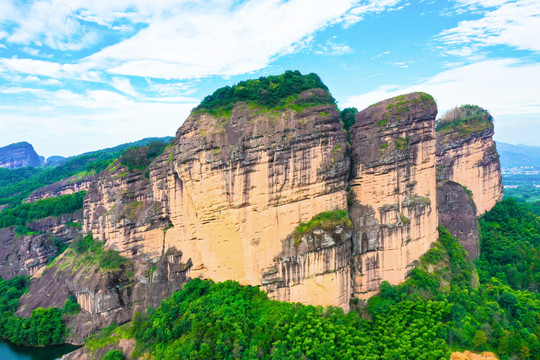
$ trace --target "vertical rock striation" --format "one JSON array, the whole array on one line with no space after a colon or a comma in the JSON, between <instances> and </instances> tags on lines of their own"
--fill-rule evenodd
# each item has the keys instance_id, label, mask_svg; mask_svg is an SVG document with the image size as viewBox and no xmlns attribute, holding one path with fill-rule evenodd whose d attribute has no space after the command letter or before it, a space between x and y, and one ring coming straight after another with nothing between
<instances>
[{"instance_id":1,"label":"vertical rock striation","mask_svg":"<svg viewBox=\"0 0 540 360\"><path fill-rule=\"evenodd\" d=\"M395 285L404 280L408 271L437 238L437 213L434 207L436 197L435 150L435 117L437 113L436 105L432 97L424 93L412 93L383 101L371 106L357 114L355 125L351 128L352 164L350 183L352 203L349 209L354 228L353 240L354 272L354 295L365 299L378 291L379 285L384 279Z\"/></svg>"},{"instance_id":2,"label":"vertical rock striation","mask_svg":"<svg viewBox=\"0 0 540 360\"><path fill-rule=\"evenodd\" d=\"M494 131L493 120L487 111L476 106L466 105L449 112L437 124L437 177L438 181L450 180L459 183L471 191L479 216L488 211L502 198L503 192L499 158L493 138Z\"/></svg>"},{"instance_id":3,"label":"vertical rock striation","mask_svg":"<svg viewBox=\"0 0 540 360\"><path fill-rule=\"evenodd\" d=\"M473 258L477 252L476 208L484 212L500 199L502 189L497 155L491 139L493 127L459 127L463 122L446 122L435 132L436 105L432 97L424 93L413 93L382 101L358 113L349 134L344 130L334 101L324 87L300 91L268 107L254 101L237 101L245 86L221 89L205 100L214 107L196 109L178 130L175 141L144 170L130 170L117 161L91 181L84 205L83 230L106 242L105 246L119 251L132 261L116 274L105 272L96 267L72 268L68 255L31 286L29 295L22 299L21 312L27 313L37 306L45 306L52 301L38 294L51 286L55 287L55 301L61 303L69 293L76 296L85 313L77 318L83 323L84 317L100 313L102 324L128 319L136 308L155 305L192 277L210 278L216 281L235 280L243 284L262 285L272 299L318 305L335 305L348 309L351 297L367 298L377 292L382 281L399 284L437 238L438 220L462 241ZM64 191L67 184L60 183L44 192ZM79 326L76 331L78 339L92 329ZM270 80L262 78L243 84L249 87ZM259 97L269 96L269 91L260 89L254 92ZM468 192L461 185L473 191L474 203L469 199ZM225 101L229 95L236 103ZM67 281L54 281L57 276Z\"/></svg>"},{"instance_id":4,"label":"vertical rock striation","mask_svg":"<svg viewBox=\"0 0 540 360\"><path fill-rule=\"evenodd\" d=\"M282 242L300 222L308 221L315 215L327 210L346 209L346 189L349 170L346 137L334 103L304 107L300 109L288 108L272 110L241 102L234 105L229 117L214 116L206 112L194 112L178 131L175 144L169 148L150 166L147 179L140 173L128 173L123 168L109 169L89 192L85 204L84 228L126 254L134 255L142 252L156 256L173 246L192 260L189 276L211 278L217 281L233 279L245 284L260 285L264 272L274 265L274 257L282 251ZM311 98L330 97L324 89L311 89L298 95L299 101L309 102ZM290 301L307 301L299 291L290 297Z\"/></svg>"},{"instance_id":5,"label":"vertical rock striation","mask_svg":"<svg viewBox=\"0 0 540 360\"><path fill-rule=\"evenodd\" d=\"M351 279L352 229L350 221L347 216L347 222L336 224L321 224L313 229L300 235L290 235L283 242L283 251L274 260L274 266L270 267L263 275L262 284L270 297L282 301L296 301L300 299L305 303L324 306L330 304L348 309L352 293Z\"/></svg>"}]
</instances>

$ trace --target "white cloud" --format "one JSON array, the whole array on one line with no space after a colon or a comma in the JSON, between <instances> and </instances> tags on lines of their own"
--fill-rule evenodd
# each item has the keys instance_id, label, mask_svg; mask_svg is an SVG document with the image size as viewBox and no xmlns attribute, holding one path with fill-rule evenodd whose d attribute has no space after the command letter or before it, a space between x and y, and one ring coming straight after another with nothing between
<instances>
[{"instance_id":1,"label":"white cloud","mask_svg":"<svg viewBox=\"0 0 540 360\"><path fill-rule=\"evenodd\" d=\"M499 60L487 60L444 71L432 77L413 86L387 85L365 94L348 98L345 106L354 106L361 109L381 100L401 94L416 91L423 91L429 93L435 97L440 113L462 104L476 104L490 111L494 116L503 115L513 115L540 114L540 103L538 99L538 83L540 83L540 63L524 63L517 59L501 59Z\"/></svg>"},{"instance_id":2,"label":"white cloud","mask_svg":"<svg viewBox=\"0 0 540 360\"><path fill-rule=\"evenodd\" d=\"M518 0L514 1L504 0L462 0L458 2L460 6L479 11L483 16L479 19L462 21L454 28L443 31L437 38L448 46L448 52L468 57L475 53L480 49L497 45L505 45L519 49L540 52L540 43L537 38L540 33L540 0Z\"/></svg>"},{"instance_id":3,"label":"white cloud","mask_svg":"<svg viewBox=\"0 0 540 360\"><path fill-rule=\"evenodd\" d=\"M0 105L0 133L6 135L10 142L26 140L33 144L39 153L46 156L57 154L64 155L71 155L116 145L123 142L133 141L149 136L173 136L178 128L198 101L190 98L176 99L177 102L148 99L144 101L136 101L129 97L110 91L99 90L87 91L83 94L78 94L68 90L53 91L16 87L0 88L0 93L8 95L29 94L40 100L35 102L40 106L25 107L11 104L7 105Z\"/></svg>"},{"instance_id":4,"label":"white cloud","mask_svg":"<svg viewBox=\"0 0 540 360\"><path fill-rule=\"evenodd\" d=\"M337 36L333 36L332 39L327 40L325 44L320 46L319 49L315 50L314 53L320 55L337 55L351 53L353 50L347 45L343 43L339 43L335 41Z\"/></svg>"},{"instance_id":5,"label":"white cloud","mask_svg":"<svg viewBox=\"0 0 540 360\"><path fill-rule=\"evenodd\" d=\"M406 4L399 6L397 6L405 1L399 0L375 0L373 1L367 1L359 2L359 4L343 15L339 21L344 23L344 27L348 27L364 19L365 15L369 13L379 13L385 11L390 11L397 10L403 8Z\"/></svg>"},{"instance_id":6,"label":"white cloud","mask_svg":"<svg viewBox=\"0 0 540 360\"><path fill-rule=\"evenodd\" d=\"M10 2L9 10L11 17L0 21L0 28L9 29L7 40L13 43L63 50L79 50L94 46L101 49L82 60L71 60L69 66L80 69L69 69L67 64L63 71L71 73L86 74L90 71L107 72L113 75L149 77L167 79L199 78L212 75L233 76L261 69L277 57L297 51L311 41L315 32L335 23L351 24L358 21L366 14L395 9L402 0L376 0L370 1L348 0L257 0L240 2L232 0L197 1L191 0L170 0L155 2L140 0L124 0L112 2L108 0L95 0L91 2L80 0L43 0L15 6ZM346 44L328 44L328 52L337 54L352 51ZM116 39L114 43L101 43L105 36ZM95 73L87 79L97 78Z\"/></svg>"},{"instance_id":7,"label":"white cloud","mask_svg":"<svg viewBox=\"0 0 540 360\"><path fill-rule=\"evenodd\" d=\"M111 84L114 88L126 94L136 98L139 96L139 93L135 90L131 84L131 82L126 78L121 78L115 77L117 78L114 78Z\"/></svg>"}]
</instances>

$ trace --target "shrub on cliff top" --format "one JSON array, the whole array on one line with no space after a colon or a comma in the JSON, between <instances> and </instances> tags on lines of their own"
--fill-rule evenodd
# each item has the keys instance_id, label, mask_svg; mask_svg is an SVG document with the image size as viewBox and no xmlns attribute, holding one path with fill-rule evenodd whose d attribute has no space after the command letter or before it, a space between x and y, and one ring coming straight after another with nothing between
<instances>
[{"instance_id":1,"label":"shrub on cliff top","mask_svg":"<svg viewBox=\"0 0 540 360\"><path fill-rule=\"evenodd\" d=\"M493 119L487 110L475 105L462 105L451 110L446 113L437 121L436 130L441 135L453 134L452 138L457 137L465 138L474 133L480 133L486 130L493 130Z\"/></svg>"},{"instance_id":2,"label":"shrub on cliff top","mask_svg":"<svg viewBox=\"0 0 540 360\"><path fill-rule=\"evenodd\" d=\"M306 90L318 88L329 91L317 74L311 73L303 76L298 70L294 71L287 71L283 74L275 76L262 77L255 79L239 82L237 85L224 87L217 90L211 95L204 98L200 105L193 109L194 112L206 112L216 115L229 112L231 111L235 103L242 101L248 101L264 107L271 108L291 104L292 100L298 100L294 103L300 102L303 107L320 104L325 104L334 103L334 99L330 96L326 97L312 97L308 99L296 99L295 96Z\"/></svg>"}]
</instances>

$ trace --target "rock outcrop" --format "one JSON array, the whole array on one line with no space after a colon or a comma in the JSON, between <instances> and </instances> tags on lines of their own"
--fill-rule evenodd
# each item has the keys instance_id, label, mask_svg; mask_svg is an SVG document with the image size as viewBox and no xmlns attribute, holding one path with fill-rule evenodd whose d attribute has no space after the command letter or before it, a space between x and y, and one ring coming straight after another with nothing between
<instances>
[{"instance_id":1,"label":"rock outcrop","mask_svg":"<svg viewBox=\"0 0 540 360\"><path fill-rule=\"evenodd\" d=\"M73 176L54 183L40 188L32 192L25 201L28 203L48 198L72 194L82 191L87 191L97 176L93 176L95 175L81 176Z\"/></svg>"},{"instance_id":2,"label":"rock outcrop","mask_svg":"<svg viewBox=\"0 0 540 360\"><path fill-rule=\"evenodd\" d=\"M450 118L440 120L437 126L437 177L439 181L449 180L459 183L471 191L479 216L491 209L498 201L502 200L503 192L499 158L493 138L494 131L493 120L487 111L476 106L466 105L449 112Z\"/></svg>"},{"instance_id":3,"label":"rock outcrop","mask_svg":"<svg viewBox=\"0 0 540 360\"><path fill-rule=\"evenodd\" d=\"M104 172L85 200L85 215L84 228L124 253L134 255L140 253L159 255L163 250L174 247L190 258L193 264L188 276L210 278L218 281L233 279L245 284L260 285L264 272L274 265L274 257L282 251L282 242L300 222L307 222L315 215L327 210L346 209L346 189L349 170L346 136L334 104L311 106L299 111L288 108L280 111L254 107L241 102L235 105L229 118L213 116L205 112L193 113L178 131L175 144L169 148L150 166L147 179L140 173L130 173L120 168ZM299 99L304 100L314 97L330 97L324 89L315 89L299 94ZM299 294L290 301L304 301L303 295Z\"/></svg>"},{"instance_id":4,"label":"rock outcrop","mask_svg":"<svg viewBox=\"0 0 540 360\"><path fill-rule=\"evenodd\" d=\"M302 299L302 302L314 305L325 305L332 304L348 310L352 293L351 279L352 243L352 229L350 225L341 224L327 228L318 227L298 237L288 236L283 242L283 251L274 260L274 265L263 274L262 284L270 297L282 301L298 301L294 299Z\"/></svg>"},{"instance_id":5,"label":"rock outcrop","mask_svg":"<svg viewBox=\"0 0 540 360\"><path fill-rule=\"evenodd\" d=\"M436 104L432 97L424 93L413 93L386 100L371 106L356 115L356 122L350 131L352 154L352 168L350 182L352 204L349 209L354 228L353 242L354 260L354 296L365 299L377 292L382 281L386 280L393 284L403 282L408 271L437 238L437 212L434 206L436 199L435 152L435 119L437 112Z\"/></svg>"},{"instance_id":6,"label":"rock outcrop","mask_svg":"<svg viewBox=\"0 0 540 360\"><path fill-rule=\"evenodd\" d=\"M12 227L0 229L0 238L2 242L0 249L0 277L6 279L21 275L27 275L32 276L38 274L50 263L51 259L57 256L59 252L59 246L67 246L77 235L81 233L80 229L71 225L74 222L82 222L82 210L74 214L66 214L59 217L51 217L32 222L28 224L29 234L17 234L16 227Z\"/></svg>"},{"instance_id":7,"label":"rock outcrop","mask_svg":"<svg viewBox=\"0 0 540 360\"><path fill-rule=\"evenodd\" d=\"M13 169L22 167L33 166L33 167L42 165L39 155L35 151L32 145L27 142L19 142L0 148L0 167Z\"/></svg>"},{"instance_id":8,"label":"rock outcrop","mask_svg":"<svg viewBox=\"0 0 540 360\"><path fill-rule=\"evenodd\" d=\"M476 259L479 255L480 245L476 207L471 194L461 185L452 181L443 181L437 184L437 208L439 216L439 224L447 229L453 237L457 238L472 259Z\"/></svg>"},{"instance_id":9,"label":"rock outcrop","mask_svg":"<svg viewBox=\"0 0 540 360\"><path fill-rule=\"evenodd\" d=\"M70 249L60 255L53 265L45 270L40 278L32 282L28 293L21 298L19 308L16 315L24 317L30 316L33 309L40 307L55 307L62 308L69 295L73 295L81 307L81 312L71 318L67 326L71 328L68 342L75 344L82 344L85 337L115 322L120 324L131 320L136 311L143 312L149 307L157 307L165 297L179 290L186 279L186 272L192 264L183 262L182 254L173 248L159 257L151 259L145 256L139 256L116 269L102 269L96 261L83 256Z\"/></svg>"},{"instance_id":10,"label":"rock outcrop","mask_svg":"<svg viewBox=\"0 0 540 360\"><path fill-rule=\"evenodd\" d=\"M74 321L73 341L78 341L91 332L114 321L121 323L128 320L137 309L156 305L191 278L198 277L222 281L232 279L244 284L261 285L273 299L319 305L335 305L348 309L351 297L367 298L377 292L381 281L399 284L436 239L439 221L463 242L473 258L477 249L476 208L484 211L500 198L502 188L496 151L490 145L492 128L463 137L460 129L449 131L449 126L435 134L436 104L431 96L424 93L411 93L377 103L360 112L348 133L344 130L334 101L324 88L315 88L290 96L281 105L268 108L254 102L239 101L216 111L198 109L191 114L178 131L175 140L145 170L129 169L119 159L90 182L84 205L83 232L89 232L131 261L120 270L108 273L94 264L80 267L70 259L70 250L31 285L30 292L21 301L20 314L28 314L35 307L61 306L69 294L74 295L84 311ZM32 196L46 196L68 190L66 183ZM473 203L461 184L473 191ZM96 322L85 323L92 315L98 315ZM327 223L320 219L335 219Z\"/></svg>"}]
</instances>

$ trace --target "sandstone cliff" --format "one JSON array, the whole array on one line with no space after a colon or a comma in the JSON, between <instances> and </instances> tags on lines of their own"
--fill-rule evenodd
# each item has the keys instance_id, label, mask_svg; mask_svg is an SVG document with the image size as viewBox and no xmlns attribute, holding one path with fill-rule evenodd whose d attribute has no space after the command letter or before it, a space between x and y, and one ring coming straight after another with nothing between
<instances>
[{"instance_id":1,"label":"sandstone cliff","mask_svg":"<svg viewBox=\"0 0 540 360\"><path fill-rule=\"evenodd\" d=\"M193 264L188 276L210 278L218 281L233 279L245 284L260 285L263 274L274 265L274 257L282 251L281 240L286 238L300 222L307 222L315 215L327 210L346 209L346 184L349 170L346 137L334 103L306 107L299 111L289 108L277 110L267 109L240 102L235 105L228 118L215 116L205 112L194 112L178 131L176 141L150 166L147 180L142 173L130 173L120 168L105 172L88 194L85 204L84 228L126 254L144 253L159 256L164 250L174 247L190 258ZM329 96L325 90L314 89L298 95L300 101ZM303 294L297 294L290 301L304 301Z\"/></svg>"},{"instance_id":2,"label":"sandstone cliff","mask_svg":"<svg viewBox=\"0 0 540 360\"><path fill-rule=\"evenodd\" d=\"M435 117L437 113L436 105L432 97L424 93L414 93L389 99L373 105L357 114L355 124L350 131L352 154L352 166L350 182L352 203L350 213L354 228L353 242L354 260L354 293L356 297L366 298L377 292L380 284L384 279L395 285L404 280L408 271L437 238L437 213L434 206L436 199L435 150Z\"/></svg>"},{"instance_id":3,"label":"sandstone cliff","mask_svg":"<svg viewBox=\"0 0 540 360\"><path fill-rule=\"evenodd\" d=\"M262 283L269 296L281 301L297 301L302 298L302 302L314 305L326 305L331 304L348 309L352 293L351 279L352 241L352 225L350 219L345 211L322 213L306 224L301 225L297 230L283 241L283 250L274 260L274 266L270 267L263 275ZM300 232L301 227L306 229Z\"/></svg>"},{"instance_id":4,"label":"sandstone cliff","mask_svg":"<svg viewBox=\"0 0 540 360\"><path fill-rule=\"evenodd\" d=\"M423 93L413 93L386 100L371 106L357 114L355 124L348 133L343 128L334 101L324 88L313 88L288 97L283 105L269 107L250 101L239 101L214 111L197 108L178 130L175 140L145 169L130 168L120 159L90 181L84 207L83 230L104 241L106 247L120 251L130 262L117 272L107 272L93 264L81 267L64 255L39 279L32 283L29 294L21 300L20 314L27 314L37 306L61 306L69 294L75 295L84 310L76 319L81 325L93 315L100 315L97 322L75 327L72 341L78 341L94 330L110 323L127 321L136 309L152 306L181 287L189 278L200 277L221 281L231 279L250 285L262 285L273 299L319 305L336 305L348 309L351 297L367 298L377 292L381 282L400 283L437 238L437 195L442 224L465 243L473 257L477 242L475 206L461 184L472 190L476 206L486 208L500 197L500 176L496 154L489 146L492 132L463 137L461 132L435 131L436 104L431 96ZM69 190L63 182L37 196ZM481 177L480 191L475 188L474 176ZM465 170L475 172L473 176L466 176ZM465 218L468 228L459 226Z\"/></svg>"},{"instance_id":5,"label":"sandstone cliff","mask_svg":"<svg viewBox=\"0 0 540 360\"><path fill-rule=\"evenodd\" d=\"M440 119L437 128L437 177L439 181L449 180L459 183L471 191L479 216L488 211L502 198L503 192L499 158L495 144L492 138L494 133L493 120L487 111L476 106L465 105L450 112Z\"/></svg>"},{"instance_id":6,"label":"sandstone cliff","mask_svg":"<svg viewBox=\"0 0 540 360\"><path fill-rule=\"evenodd\" d=\"M42 165L40 158L34 149L32 145L26 142L19 142L0 148L0 167L13 169L22 167L31 166L38 166Z\"/></svg>"},{"instance_id":7,"label":"sandstone cliff","mask_svg":"<svg viewBox=\"0 0 540 360\"><path fill-rule=\"evenodd\" d=\"M179 290L186 279L186 271L192 264L183 262L182 254L174 249L170 249L160 257L150 259L145 256L138 256L117 268L111 269L102 268L92 254L79 254L71 248L56 259L52 266L46 269L40 277L32 282L28 293L21 298L19 308L16 315L24 317L30 316L32 310L39 307L56 307L61 308L70 295L74 295L82 310L77 315L70 318L67 326L71 329L67 341L74 344L82 344L85 337L113 323L124 323L131 320L137 311L144 312L149 307L157 307L165 297Z\"/></svg>"}]
</instances>

